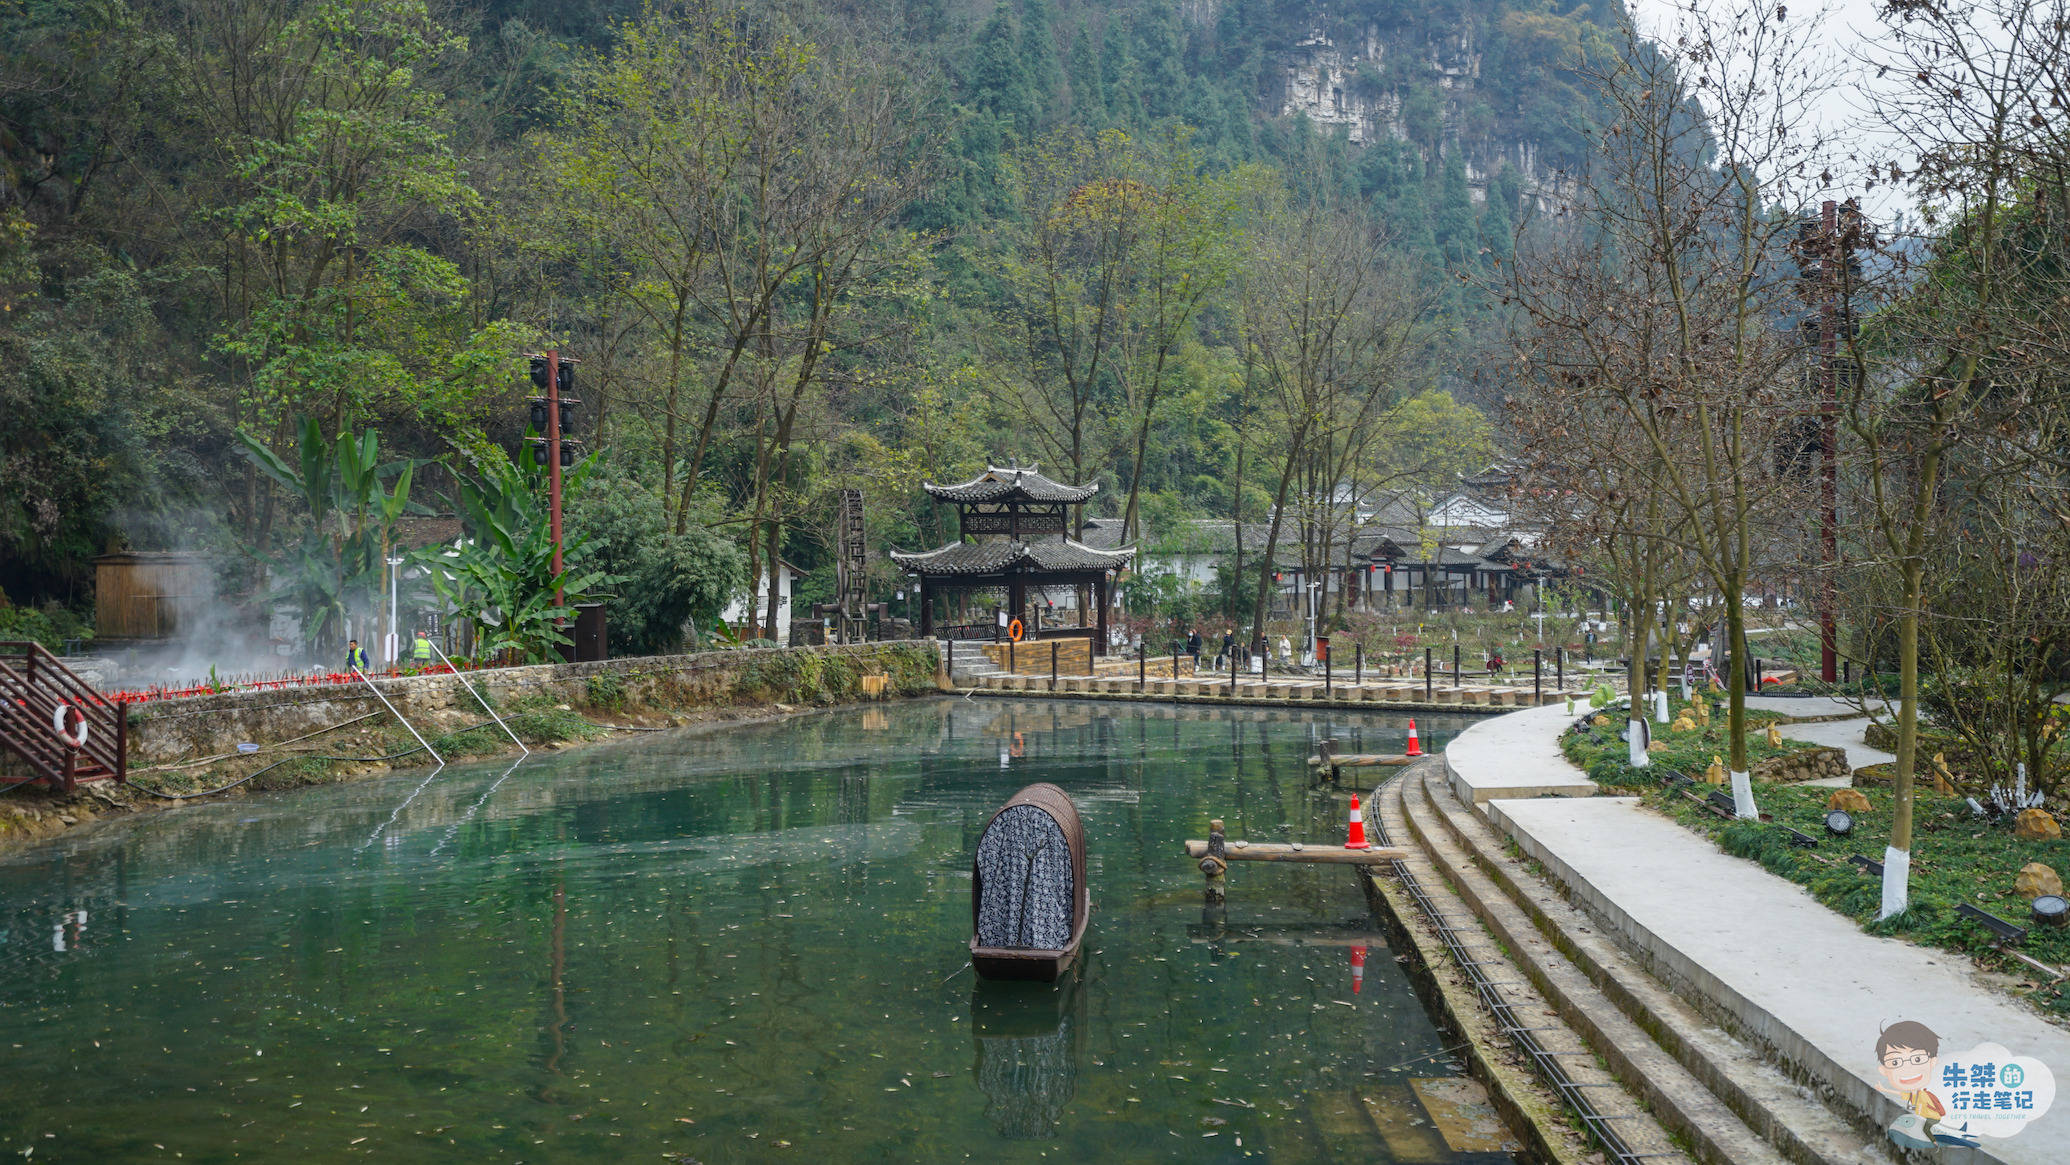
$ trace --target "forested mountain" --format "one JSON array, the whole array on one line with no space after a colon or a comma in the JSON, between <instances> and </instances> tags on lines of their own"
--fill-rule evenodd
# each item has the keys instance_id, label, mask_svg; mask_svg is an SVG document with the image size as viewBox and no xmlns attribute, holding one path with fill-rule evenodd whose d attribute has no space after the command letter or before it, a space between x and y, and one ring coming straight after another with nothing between
<instances>
[{"instance_id":1,"label":"forested mountain","mask_svg":"<svg viewBox=\"0 0 2070 1165\"><path fill-rule=\"evenodd\" d=\"M441 509L454 478L522 446L526 349L552 343L581 358L577 433L604 462L618 502L589 501L599 526L649 524L742 578L778 555L824 574L827 497L843 484L868 490L874 542L916 546L944 534L914 486L1020 456L1105 483L1100 512L1130 517L1132 537L1188 516L1259 518L1288 489L1443 478L1487 451L1486 425L1434 389L1473 400L1475 355L1501 325L1470 277L1502 262L1519 222L1558 201L1583 153L1592 99L1575 66L1613 37L1620 10L1525 0L1003 0L836 0L667 6L496 0L469 9L398 0L24 0L0 13L0 588L14 604L90 602L90 557L113 547L214 549L250 565L276 552L310 517L240 454L239 430L290 457L300 417L333 433L375 428L394 455L423 459L415 500ZM1372 239L1371 279L1346 294L1371 331L1361 367L1371 387L1341 428L1296 450L1298 401L1273 403L1266 270L1330 262L1325 237L1351 262Z\"/></svg>"}]
</instances>

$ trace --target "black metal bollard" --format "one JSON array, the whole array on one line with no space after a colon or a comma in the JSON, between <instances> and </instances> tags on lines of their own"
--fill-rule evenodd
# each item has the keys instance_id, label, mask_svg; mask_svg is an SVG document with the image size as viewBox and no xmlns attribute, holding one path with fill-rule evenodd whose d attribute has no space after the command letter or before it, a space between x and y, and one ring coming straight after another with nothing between
<instances>
[{"instance_id":1,"label":"black metal bollard","mask_svg":"<svg viewBox=\"0 0 2070 1165\"><path fill-rule=\"evenodd\" d=\"M1432 699L1432 649L1426 646L1424 664L1424 670L1426 693L1426 703Z\"/></svg>"},{"instance_id":2,"label":"black metal bollard","mask_svg":"<svg viewBox=\"0 0 2070 1165\"><path fill-rule=\"evenodd\" d=\"M1233 643L1229 654L1230 676L1230 693L1233 699L1237 692L1238 672L1237 652Z\"/></svg>"},{"instance_id":3,"label":"black metal bollard","mask_svg":"<svg viewBox=\"0 0 2070 1165\"><path fill-rule=\"evenodd\" d=\"M1050 690L1053 692L1057 690L1058 684L1058 641L1052 640L1050 644Z\"/></svg>"},{"instance_id":4,"label":"black metal bollard","mask_svg":"<svg viewBox=\"0 0 2070 1165\"><path fill-rule=\"evenodd\" d=\"M1355 686L1362 686L1363 658L1363 649L1362 644L1355 644Z\"/></svg>"},{"instance_id":5,"label":"black metal bollard","mask_svg":"<svg viewBox=\"0 0 2070 1165\"><path fill-rule=\"evenodd\" d=\"M1452 671L1452 683L1455 688L1461 686L1461 648L1456 642L1453 650Z\"/></svg>"},{"instance_id":6,"label":"black metal bollard","mask_svg":"<svg viewBox=\"0 0 2070 1165\"><path fill-rule=\"evenodd\" d=\"M1147 643L1139 641L1139 664L1138 693L1141 694L1145 689L1147 661Z\"/></svg>"},{"instance_id":7,"label":"black metal bollard","mask_svg":"<svg viewBox=\"0 0 2070 1165\"><path fill-rule=\"evenodd\" d=\"M1563 693L1565 689L1564 680L1564 669L1563 646L1556 645L1555 652L1556 682L1556 689Z\"/></svg>"},{"instance_id":8,"label":"black metal bollard","mask_svg":"<svg viewBox=\"0 0 2070 1165\"><path fill-rule=\"evenodd\" d=\"M1542 701L1542 649L1534 648L1534 702Z\"/></svg>"}]
</instances>

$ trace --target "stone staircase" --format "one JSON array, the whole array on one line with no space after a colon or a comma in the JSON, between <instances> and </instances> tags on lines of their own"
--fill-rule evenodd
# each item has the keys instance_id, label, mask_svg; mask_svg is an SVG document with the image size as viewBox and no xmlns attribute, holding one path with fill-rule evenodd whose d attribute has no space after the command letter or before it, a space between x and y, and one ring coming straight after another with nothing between
<instances>
[{"instance_id":1,"label":"stone staircase","mask_svg":"<svg viewBox=\"0 0 2070 1165\"><path fill-rule=\"evenodd\" d=\"M987 655L982 642L965 640L942 640L942 656L952 683L958 686L976 686L983 682L982 677L1003 674L1003 669Z\"/></svg>"},{"instance_id":2,"label":"stone staircase","mask_svg":"<svg viewBox=\"0 0 2070 1165\"><path fill-rule=\"evenodd\" d=\"M1582 1070L1607 1074L1581 1085L1613 1108L1626 1096L1643 1108L1644 1118L1618 1116L1621 1128L1645 1129L1654 1123L1693 1159L1711 1165L1885 1165L1895 1159L1885 1140L1850 1123L1769 1060L1710 1020L1645 970L1632 951L1621 945L1616 928L1574 906L1510 849L1479 813L1457 798L1440 765L1426 764L1408 770L1376 793L1375 816L1388 829L1391 840L1418 853L1408 867L1443 895L1447 910L1473 919L1472 934L1491 950L1487 958L1507 962L1519 1008L1545 1007L1599 1059Z\"/></svg>"}]
</instances>

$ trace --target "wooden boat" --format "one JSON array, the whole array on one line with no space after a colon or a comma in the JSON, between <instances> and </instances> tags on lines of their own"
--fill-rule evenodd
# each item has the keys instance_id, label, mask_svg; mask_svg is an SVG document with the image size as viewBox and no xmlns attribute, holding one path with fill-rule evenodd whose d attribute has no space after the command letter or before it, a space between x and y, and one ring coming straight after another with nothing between
<instances>
[{"instance_id":1,"label":"wooden boat","mask_svg":"<svg viewBox=\"0 0 2070 1165\"><path fill-rule=\"evenodd\" d=\"M1074 804L1063 790L1045 782L1023 787L995 813L980 836L973 860L973 933L969 948L976 973L983 978L1055 981L1071 968L1083 942L1090 915L1083 828Z\"/></svg>"}]
</instances>

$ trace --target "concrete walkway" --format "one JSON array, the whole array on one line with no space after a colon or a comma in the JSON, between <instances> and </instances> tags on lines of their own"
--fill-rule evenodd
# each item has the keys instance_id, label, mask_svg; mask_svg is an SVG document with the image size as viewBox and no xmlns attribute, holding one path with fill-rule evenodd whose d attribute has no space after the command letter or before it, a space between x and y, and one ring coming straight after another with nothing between
<instances>
[{"instance_id":1,"label":"concrete walkway","mask_svg":"<svg viewBox=\"0 0 2070 1165\"><path fill-rule=\"evenodd\" d=\"M1866 728L1873 722L1869 717L1856 719L1782 726L1782 731L1787 738L1819 745L1841 748L1845 751L1850 768L1857 769L1870 765L1895 762L1894 754L1869 746L1865 740ZM1810 784L1846 785L1848 781L1839 777L1824 781L1815 781Z\"/></svg>"},{"instance_id":2,"label":"concrete walkway","mask_svg":"<svg viewBox=\"0 0 2070 1165\"><path fill-rule=\"evenodd\" d=\"M1748 695L1746 705L1751 709L1778 712L1795 720L1839 718L1855 718L1863 715L1861 708L1856 703L1823 696L1793 697ZM1880 706L1871 704L1872 710Z\"/></svg>"},{"instance_id":3,"label":"concrete walkway","mask_svg":"<svg viewBox=\"0 0 2070 1165\"><path fill-rule=\"evenodd\" d=\"M1514 799L1477 796L1492 821L1636 951L1654 974L1823 1090L1857 1117L1886 1126L1905 1110L1876 1090L1875 1042L1882 1026L1904 1018L1924 1022L1951 1054L1989 1041L2037 1057L2070 1081L2070 1034L1982 979L1967 958L1865 933L1855 923L1754 863L1726 855L1692 832L1627 798L1577 797ZM1563 719L1538 708L1473 725L1447 746L1448 767L1471 789L1498 780L1524 786L1562 787L1582 778L1551 747ZM2042 1165L2070 1160L2070 1088L2046 1115L2009 1140L1986 1139L1975 1153L1949 1150L1944 1159Z\"/></svg>"}]
</instances>

